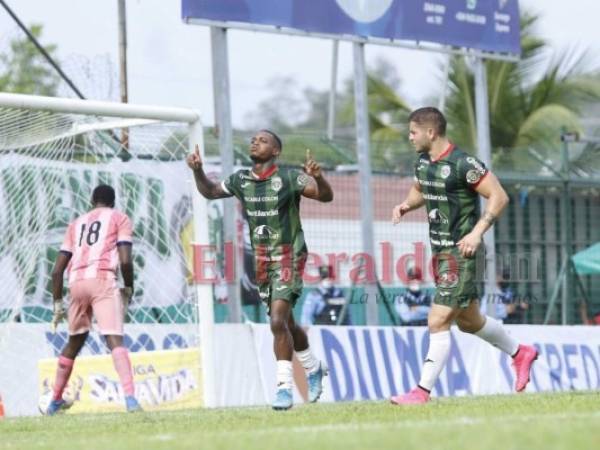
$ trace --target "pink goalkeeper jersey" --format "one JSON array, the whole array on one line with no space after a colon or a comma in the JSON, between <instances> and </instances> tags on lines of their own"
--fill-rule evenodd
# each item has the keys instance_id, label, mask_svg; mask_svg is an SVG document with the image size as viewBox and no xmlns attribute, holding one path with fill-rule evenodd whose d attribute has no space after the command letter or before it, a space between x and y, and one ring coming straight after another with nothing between
<instances>
[{"instance_id":1,"label":"pink goalkeeper jersey","mask_svg":"<svg viewBox=\"0 0 600 450\"><path fill-rule=\"evenodd\" d=\"M61 251L70 253L72 256L68 266L69 284L79 280L98 278L101 279L116 278L119 261L117 247L122 243L132 243L132 227L130 219L123 213L115 209L106 207L99 207L79 217L69 224L62 246Z\"/></svg>"}]
</instances>

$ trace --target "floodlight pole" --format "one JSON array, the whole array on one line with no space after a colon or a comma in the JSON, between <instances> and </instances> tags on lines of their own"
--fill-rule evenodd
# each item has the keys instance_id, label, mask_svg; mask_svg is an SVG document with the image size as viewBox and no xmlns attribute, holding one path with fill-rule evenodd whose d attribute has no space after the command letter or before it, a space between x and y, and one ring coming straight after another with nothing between
<instances>
[{"instance_id":1,"label":"floodlight pole","mask_svg":"<svg viewBox=\"0 0 600 450\"><path fill-rule=\"evenodd\" d=\"M211 41L215 114L215 125L217 130L221 162L221 172L223 176L229 176L234 171L233 144L233 135L231 113L230 88L228 60L228 51L227 28L211 27ZM230 322L238 323L242 321L242 315L238 277L234 277L233 282L227 279L227 297ZM235 205L233 199L223 199L223 242L227 243L236 243L235 220Z\"/></svg>"},{"instance_id":2,"label":"floodlight pole","mask_svg":"<svg viewBox=\"0 0 600 450\"><path fill-rule=\"evenodd\" d=\"M486 66L484 61L481 57L476 57L474 62L475 82L475 100L476 112L478 157L487 167L490 171L492 168L491 145L487 80ZM490 299L496 300L494 293L496 289L496 258L494 229L493 228L483 235L483 239L485 247L485 266L484 273L485 279L484 286L484 298L487 306ZM495 318L495 305L493 304L485 310L487 314ZM484 199L481 203L481 212L485 212L486 202Z\"/></svg>"},{"instance_id":3,"label":"floodlight pole","mask_svg":"<svg viewBox=\"0 0 600 450\"><path fill-rule=\"evenodd\" d=\"M120 95L122 103L128 103L128 90L127 67L127 36L126 13L126 7L125 0L118 0L118 26L119 54L120 68L119 72L120 76Z\"/></svg>"},{"instance_id":4,"label":"floodlight pole","mask_svg":"<svg viewBox=\"0 0 600 450\"><path fill-rule=\"evenodd\" d=\"M561 137L562 146L561 149L561 156L562 160L561 169L563 182L562 199L562 231L564 246L564 252L565 270L561 301L561 321L562 325L568 325L568 306L569 296L572 295L571 260L573 251L572 246L572 220L570 170L569 155L569 141L577 142L578 135L568 134L564 128Z\"/></svg>"},{"instance_id":5,"label":"floodlight pole","mask_svg":"<svg viewBox=\"0 0 600 450\"><path fill-rule=\"evenodd\" d=\"M327 125L327 137L330 141L334 138L335 126L335 119L336 107L335 107L337 91L337 81L338 63L339 43L338 39L333 41L332 55L331 82L329 96L328 122Z\"/></svg>"},{"instance_id":6,"label":"floodlight pole","mask_svg":"<svg viewBox=\"0 0 600 450\"><path fill-rule=\"evenodd\" d=\"M373 212L373 200L371 180L370 145L370 136L368 116L367 75L365 61L365 43L353 43L354 75L355 110L357 156L359 168L359 179L361 219L362 250L371 261L364 261L364 264L374 264L375 258L373 223L374 219ZM367 295L366 318L367 325L378 325L377 289L375 280L368 280L365 286L365 291Z\"/></svg>"},{"instance_id":7,"label":"floodlight pole","mask_svg":"<svg viewBox=\"0 0 600 450\"><path fill-rule=\"evenodd\" d=\"M128 88L127 65L127 37L126 14L126 7L125 0L118 0L118 29L119 51L119 56L120 68L119 72L120 76L120 95L122 103L128 103ZM124 127L121 131L121 146L129 153L129 129Z\"/></svg>"}]
</instances>

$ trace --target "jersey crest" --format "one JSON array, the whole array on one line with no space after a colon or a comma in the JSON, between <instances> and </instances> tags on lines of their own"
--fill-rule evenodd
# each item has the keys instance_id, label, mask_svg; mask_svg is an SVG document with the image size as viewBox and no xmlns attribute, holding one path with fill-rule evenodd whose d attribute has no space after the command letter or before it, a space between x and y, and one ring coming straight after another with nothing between
<instances>
[{"instance_id":1,"label":"jersey crest","mask_svg":"<svg viewBox=\"0 0 600 450\"><path fill-rule=\"evenodd\" d=\"M271 179L271 189L276 192L278 192L281 190L283 183L282 185L282 180L280 177L276 176Z\"/></svg>"},{"instance_id":2,"label":"jersey crest","mask_svg":"<svg viewBox=\"0 0 600 450\"><path fill-rule=\"evenodd\" d=\"M451 173L451 169L450 166L446 165L444 166L443 166L440 172L441 173L441 177L444 179L448 178Z\"/></svg>"}]
</instances>

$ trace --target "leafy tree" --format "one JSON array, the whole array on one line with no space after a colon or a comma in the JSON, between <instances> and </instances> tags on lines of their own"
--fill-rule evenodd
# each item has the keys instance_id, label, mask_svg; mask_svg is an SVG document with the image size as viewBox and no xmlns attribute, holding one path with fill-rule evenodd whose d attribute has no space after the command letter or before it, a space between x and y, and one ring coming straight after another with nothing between
<instances>
[{"instance_id":1,"label":"leafy tree","mask_svg":"<svg viewBox=\"0 0 600 450\"><path fill-rule=\"evenodd\" d=\"M252 128L269 126L281 132L319 131L324 134L327 122L329 95L329 90L318 90L310 87L301 91L298 82L291 76L271 78L267 83L272 94L257 105L256 109L247 115L247 122ZM394 66L386 60L379 59L369 71L368 80L369 110L372 134L376 137L378 130L385 136L395 134L389 130L381 130L387 127L399 127L404 126L403 120L410 109L397 93L401 84ZM338 117L337 125L342 128L354 128L354 78L350 76L342 82L342 87L337 94Z\"/></svg>"},{"instance_id":2,"label":"leafy tree","mask_svg":"<svg viewBox=\"0 0 600 450\"><path fill-rule=\"evenodd\" d=\"M329 91L310 88L300 91L298 84L293 78L285 77L272 80L268 83L273 94L258 105L255 111L248 115L247 123L252 123L254 128L271 127L280 133L284 139L285 150L281 161L295 164L303 161L305 148L310 147L317 158L326 165L349 164L356 160L354 132L355 121L354 108L354 79L350 76L342 82L342 86L337 94L336 137L335 142L329 142L325 137L325 131L328 118ZM406 121L410 108L397 93L400 85L400 80L393 65L385 60L378 60L369 71L367 83L373 160L375 169L398 167L400 154L406 153L404 136Z\"/></svg>"},{"instance_id":3,"label":"leafy tree","mask_svg":"<svg viewBox=\"0 0 600 450\"><path fill-rule=\"evenodd\" d=\"M7 92L39 95L54 96L60 81L58 76L27 37L11 39L8 52L0 53L0 91ZM35 25L31 27L30 31L37 40L42 36L42 25ZM56 50L56 45L47 45L46 50L51 56Z\"/></svg>"},{"instance_id":4,"label":"leafy tree","mask_svg":"<svg viewBox=\"0 0 600 450\"><path fill-rule=\"evenodd\" d=\"M292 131L303 120L306 115L306 103L300 93L298 82L296 79L290 76L275 77L267 81L267 85L271 93L269 97L261 101L253 112L248 113L245 118L248 128L252 129L271 128L281 133Z\"/></svg>"},{"instance_id":5,"label":"leafy tree","mask_svg":"<svg viewBox=\"0 0 600 450\"><path fill-rule=\"evenodd\" d=\"M368 69L367 80L368 110L369 126L371 137L372 166L374 170L407 170L415 154L406 146L406 137L407 119L411 109L407 102L398 93L401 83L394 66L383 58L376 61L374 68ZM340 113L340 122L346 125L354 133L355 112L354 103L354 81L350 77L345 83L345 94Z\"/></svg>"},{"instance_id":6,"label":"leafy tree","mask_svg":"<svg viewBox=\"0 0 600 450\"><path fill-rule=\"evenodd\" d=\"M519 62L485 61L487 68L491 139L495 162L513 168L527 163L535 165L523 149L534 147L546 157L556 160L561 126L576 131L582 131L581 117L587 106L600 100L600 77L585 65L589 58L588 53L572 49L559 52L548 62L549 45L535 34L535 24L539 20L538 16L525 13L521 19L521 36L522 54ZM472 65L463 57L456 56L450 59L448 94L446 112L452 138L457 144L471 150L477 148L477 138L475 114L475 86Z\"/></svg>"}]
</instances>

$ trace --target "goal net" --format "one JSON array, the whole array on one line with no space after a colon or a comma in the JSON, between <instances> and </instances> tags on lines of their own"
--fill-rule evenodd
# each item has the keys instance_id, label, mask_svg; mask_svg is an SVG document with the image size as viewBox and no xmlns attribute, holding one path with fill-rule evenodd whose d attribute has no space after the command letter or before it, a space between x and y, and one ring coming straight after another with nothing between
<instances>
[{"instance_id":1,"label":"goal net","mask_svg":"<svg viewBox=\"0 0 600 450\"><path fill-rule=\"evenodd\" d=\"M90 209L92 189L100 183L114 186L117 197L115 206L131 218L134 230L135 293L127 314L125 344L133 351L191 347L198 344L197 288L193 285L191 244L199 228L194 216L192 176L184 161L192 141L202 145L202 132L198 116L193 111L173 108L158 108L6 94L0 94L0 258L3 294L0 298L0 358L4 367L15 366L14 370L0 370L0 390L8 415L28 414L35 410L37 394L37 359L58 355L68 337L66 324L62 324L56 334L51 332L49 322L52 317L51 272L68 224L74 218ZM106 351L103 340L92 331L82 354L98 354Z\"/></svg>"}]
</instances>

